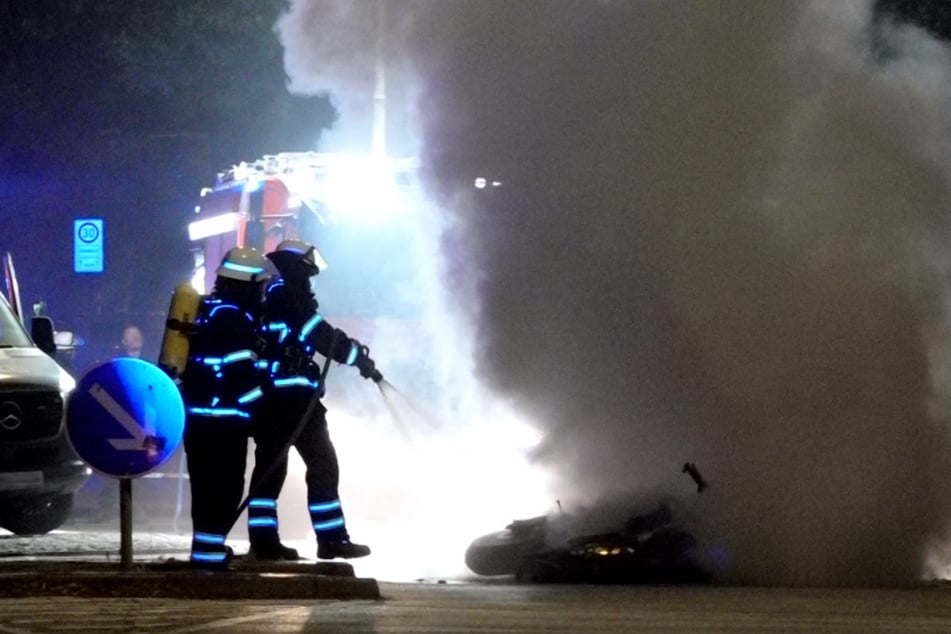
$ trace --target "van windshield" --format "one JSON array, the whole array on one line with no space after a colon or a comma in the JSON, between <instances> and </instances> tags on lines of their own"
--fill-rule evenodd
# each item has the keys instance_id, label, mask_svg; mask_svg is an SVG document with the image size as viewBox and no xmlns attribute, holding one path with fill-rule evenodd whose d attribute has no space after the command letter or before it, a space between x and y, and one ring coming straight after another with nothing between
<instances>
[{"instance_id":1,"label":"van windshield","mask_svg":"<svg viewBox=\"0 0 951 634\"><path fill-rule=\"evenodd\" d=\"M31 340L5 300L6 299L0 298L0 347L15 347L32 346Z\"/></svg>"}]
</instances>

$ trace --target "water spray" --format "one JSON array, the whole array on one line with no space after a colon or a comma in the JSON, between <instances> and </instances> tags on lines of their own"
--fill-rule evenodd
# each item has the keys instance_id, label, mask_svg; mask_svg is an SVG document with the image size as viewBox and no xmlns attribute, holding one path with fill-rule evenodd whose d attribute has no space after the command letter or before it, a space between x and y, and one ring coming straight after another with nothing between
<instances>
[{"instance_id":1,"label":"water spray","mask_svg":"<svg viewBox=\"0 0 951 634\"><path fill-rule=\"evenodd\" d=\"M392 401L388 396L388 392L395 389L390 382L384 379L376 383L383 402L391 418L394 422L406 441L412 444L412 438L408 432L397 410Z\"/></svg>"},{"instance_id":2,"label":"water spray","mask_svg":"<svg viewBox=\"0 0 951 634\"><path fill-rule=\"evenodd\" d=\"M391 383L387 381L384 381L385 385L391 395L397 397L415 416L421 420L429 420L433 417L431 413L424 412L406 393L398 389Z\"/></svg>"},{"instance_id":3,"label":"water spray","mask_svg":"<svg viewBox=\"0 0 951 634\"><path fill-rule=\"evenodd\" d=\"M401 414L396 401L398 400L401 405L409 408L413 419L420 420L426 419L406 395L387 380L381 377L381 381L376 381L382 399L387 410L400 433L409 444L415 448L414 433L419 431L408 423L406 415Z\"/></svg>"}]
</instances>

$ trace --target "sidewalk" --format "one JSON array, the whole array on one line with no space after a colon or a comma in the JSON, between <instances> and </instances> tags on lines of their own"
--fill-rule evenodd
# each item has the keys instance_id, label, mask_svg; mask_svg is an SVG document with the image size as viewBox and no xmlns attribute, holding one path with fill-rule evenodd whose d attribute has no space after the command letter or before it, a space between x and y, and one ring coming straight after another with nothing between
<instances>
[{"instance_id":1,"label":"sidewalk","mask_svg":"<svg viewBox=\"0 0 951 634\"><path fill-rule=\"evenodd\" d=\"M187 561L173 559L156 562L134 562L129 570L122 569L119 563L73 560L16 560L0 561L0 598L11 598L45 596L205 599L304 599L377 600L381 597L376 579L356 578L350 564L331 562L284 562L280 563L248 561L240 557L235 559L232 572L210 573L191 570Z\"/></svg>"}]
</instances>

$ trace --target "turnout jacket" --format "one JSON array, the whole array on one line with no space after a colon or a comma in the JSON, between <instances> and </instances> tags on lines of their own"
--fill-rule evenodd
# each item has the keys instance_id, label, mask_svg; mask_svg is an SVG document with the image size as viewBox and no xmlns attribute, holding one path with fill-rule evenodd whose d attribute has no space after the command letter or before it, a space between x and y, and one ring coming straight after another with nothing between
<instances>
[{"instance_id":1,"label":"turnout jacket","mask_svg":"<svg viewBox=\"0 0 951 634\"><path fill-rule=\"evenodd\" d=\"M262 320L238 305L219 299L213 295L203 298L196 317L195 330L189 340L189 354L182 380L182 393L187 413L198 416L250 418L250 405L261 397L269 382L266 361L259 356L266 350Z\"/></svg>"},{"instance_id":2,"label":"turnout jacket","mask_svg":"<svg viewBox=\"0 0 951 634\"><path fill-rule=\"evenodd\" d=\"M306 301L295 301L283 278L270 283L266 293L265 329L268 340L268 358L269 368L275 390L291 386L306 386L316 390L323 390L323 386L319 385L321 371L319 365L313 358L315 352L347 365L355 365L364 353L361 344L327 322L318 311L318 303L311 293Z\"/></svg>"}]
</instances>

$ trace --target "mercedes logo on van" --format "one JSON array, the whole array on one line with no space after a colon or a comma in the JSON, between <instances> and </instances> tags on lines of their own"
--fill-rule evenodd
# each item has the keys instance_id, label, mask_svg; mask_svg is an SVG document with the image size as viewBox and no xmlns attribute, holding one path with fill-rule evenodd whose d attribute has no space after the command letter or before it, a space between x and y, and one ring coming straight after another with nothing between
<instances>
[{"instance_id":1,"label":"mercedes logo on van","mask_svg":"<svg viewBox=\"0 0 951 634\"><path fill-rule=\"evenodd\" d=\"M3 428L11 431L17 429L22 423L22 412L19 406L15 402L9 401L0 404L0 424Z\"/></svg>"}]
</instances>

